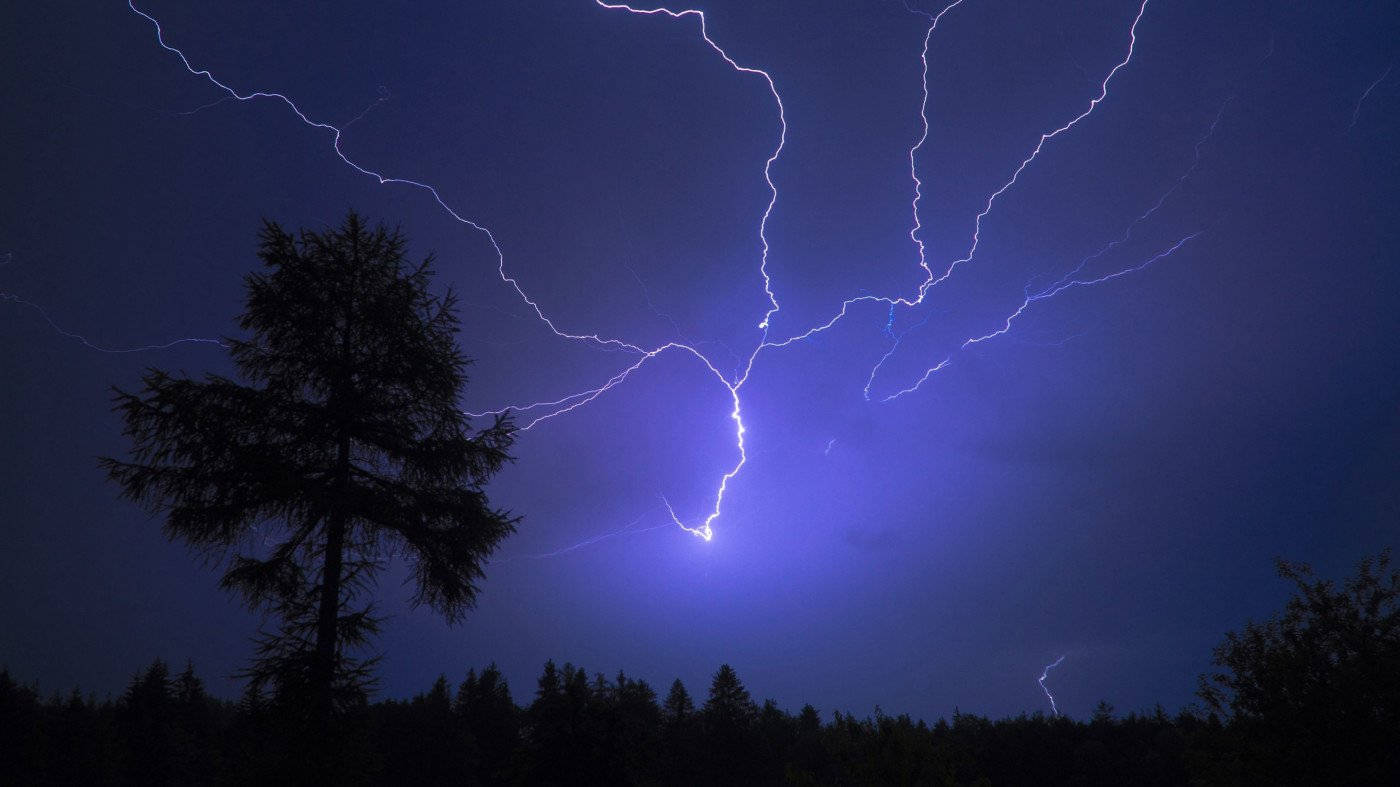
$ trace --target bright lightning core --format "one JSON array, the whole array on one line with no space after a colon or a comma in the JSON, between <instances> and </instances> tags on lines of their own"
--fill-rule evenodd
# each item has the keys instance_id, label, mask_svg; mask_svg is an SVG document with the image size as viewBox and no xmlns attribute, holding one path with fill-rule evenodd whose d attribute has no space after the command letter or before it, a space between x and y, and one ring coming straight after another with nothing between
<instances>
[{"instance_id":1,"label":"bright lightning core","mask_svg":"<svg viewBox=\"0 0 1400 787\"><path fill-rule=\"evenodd\" d=\"M933 289L950 278L960 266L973 263L982 238L983 223L1000 199L1055 140L1085 122L1110 95L1111 83L1133 60L1138 43L1138 29L1148 8L1148 0L1142 0L1125 34L1121 57L1102 78L1095 96L1085 105L1066 113L1067 120L1042 134L1001 185L987 197L975 218L966 251L961 257L936 266L927 258L919 207L923 196L918 157L929 136L929 51L940 22L965 2L954 0L936 13L914 11L928 20L919 57L922 67L922 95L918 108L922 132L907 151L912 194L909 207L912 223L908 234L925 277L914 293L900 296L859 295L842 301L828 320L780 339L768 335L782 308L777 286L769 273L768 222L779 199L779 187L772 175L773 165L783 154L789 128L778 80L766 70L738 62L710 34L704 11L694 9L645 8L593 0L601 10L655 18L658 24L691 24L702 41L741 78L762 80L771 95L777 120L771 151L762 168L770 196L755 228L761 248L754 282L762 287L768 306L753 318L758 332L751 349L730 359L739 361L729 374L696 343L674 341L655 346L559 325L509 271L503 244L489 228L451 207L432 183L393 177L352 159L341 148L345 128L310 118L290 96L274 91L243 91L226 84L169 42L159 21L129 0L129 8L153 27L157 44L178 59L190 74L202 78L226 95L219 100L253 101L264 100L280 103L310 130L327 136L333 154L349 168L384 185L399 185L422 191L453 220L484 236L496 255L498 276L556 337L630 355L629 363L600 384L557 399L516 404L469 415L510 412L520 415L522 432L586 406L628 380L633 373L662 354L693 358L728 395L734 432L735 462L719 477L708 512L688 525L663 494L659 495L673 525L708 542L716 535L713 526L722 513L726 493L747 462L742 392L760 356L831 329L861 303L872 302L888 309L887 333L895 342L870 372L864 389L866 400L889 401L918 390L931 376L953 364L953 355L933 360L920 377L893 393L872 400L871 388L884 363L898 348L900 338L923 323L893 334L896 309L917 309ZM1032 292L1028 286L1023 303L988 333L965 338L959 350L1010 332L1016 319L1030 307L1070 289L1100 285L1141 270L1173 254L1198 235L1192 232L1136 263L1093 277L1079 276L1089 258L1055 284ZM1196 162L1160 200L1127 229L1149 218L1199 164L1199 142Z\"/></svg>"}]
</instances>

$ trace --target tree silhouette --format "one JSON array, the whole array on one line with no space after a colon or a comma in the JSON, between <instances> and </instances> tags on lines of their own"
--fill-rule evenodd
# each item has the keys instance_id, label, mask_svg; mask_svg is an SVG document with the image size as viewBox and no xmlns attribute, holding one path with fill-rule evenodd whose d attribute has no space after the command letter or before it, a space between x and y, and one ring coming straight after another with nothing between
<instances>
[{"instance_id":1,"label":"tree silhouette","mask_svg":"<svg viewBox=\"0 0 1400 787\"><path fill-rule=\"evenodd\" d=\"M1220 669L1211 676L1201 676L1199 694L1213 710L1230 718L1241 758L1251 773L1268 776L1275 783L1400 783L1400 752L1394 744L1400 725L1400 570L1392 570L1389 550L1360 562L1355 575L1338 587L1333 581L1318 579L1308 565L1278 560L1278 575L1294 584L1296 592L1280 614L1262 623L1248 623L1242 632L1230 632L1215 650L1213 663Z\"/></svg>"},{"instance_id":2,"label":"tree silhouette","mask_svg":"<svg viewBox=\"0 0 1400 787\"><path fill-rule=\"evenodd\" d=\"M666 725L676 725L688 722L695 711L693 701L681 680L677 678L673 682L663 706L663 717Z\"/></svg>"},{"instance_id":3,"label":"tree silhouette","mask_svg":"<svg viewBox=\"0 0 1400 787\"><path fill-rule=\"evenodd\" d=\"M670 773L675 774L679 783L699 783L702 773L700 766L702 761L701 740L702 731L692 698L681 680L677 678L673 682L661 707L662 733L664 758Z\"/></svg>"},{"instance_id":4,"label":"tree silhouette","mask_svg":"<svg viewBox=\"0 0 1400 787\"><path fill-rule=\"evenodd\" d=\"M714 675L707 700L700 712L708 749L706 759L711 780L724 781L747 782L753 779L756 751L753 730L758 714L757 706L731 666L723 663Z\"/></svg>"},{"instance_id":5,"label":"tree silhouette","mask_svg":"<svg viewBox=\"0 0 1400 787\"><path fill-rule=\"evenodd\" d=\"M749 693L738 677L734 669L729 664L722 664L713 677L708 699L702 709L707 725L716 730L746 730L753 722L757 715L757 709Z\"/></svg>"},{"instance_id":6,"label":"tree silhouette","mask_svg":"<svg viewBox=\"0 0 1400 787\"><path fill-rule=\"evenodd\" d=\"M505 781L508 777L511 758L519 742L519 713L512 699L508 684L494 663L478 674L470 669L465 680L459 686L453 706L453 713L462 728L464 748L473 753L473 782L490 783Z\"/></svg>"},{"instance_id":7,"label":"tree silhouette","mask_svg":"<svg viewBox=\"0 0 1400 787\"><path fill-rule=\"evenodd\" d=\"M247 304L238 324L250 337L226 340L241 382L211 374L200 380L149 369L141 393L118 391L115 400L132 447L130 460L105 459L101 462L125 496L164 516L165 533L209 555L227 559L222 585L241 594L248 605L280 619L279 630L264 634L251 675L311 710L323 722L364 683L365 664L351 661L345 650L364 644L376 630L371 604L357 605L388 555L401 554L413 565L417 604L426 604L455 622L474 604L484 561L519 520L489 504L481 486L508 461L513 429L505 417L476 434L458 407L468 362L456 346L455 297L431 295L432 257L413 265L405 260L405 239L399 231L369 226L352 211L337 230L293 234L265 221L258 251L265 268L246 277Z\"/></svg>"}]
</instances>

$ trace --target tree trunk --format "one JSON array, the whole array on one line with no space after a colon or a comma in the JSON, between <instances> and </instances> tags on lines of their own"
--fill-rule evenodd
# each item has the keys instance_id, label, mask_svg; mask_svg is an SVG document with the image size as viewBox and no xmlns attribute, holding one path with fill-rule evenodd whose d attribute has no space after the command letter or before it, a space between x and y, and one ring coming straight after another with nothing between
<instances>
[{"instance_id":1,"label":"tree trunk","mask_svg":"<svg viewBox=\"0 0 1400 787\"><path fill-rule=\"evenodd\" d=\"M345 307L344 322L338 339L340 366L336 381L328 398L328 408L338 420L337 452L334 482L334 498L330 501L317 628L316 653L316 711L322 724L329 724L334 713L333 694L337 657L338 623L347 517L344 505L350 482L351 456L351 437L343 408L351 389L351 346L356 305L353 290ZM351 247L353 262L359 262L358 223L352 223Z\"/></svg>"},{"instance_id":2,"label":"tree trunk","mask_svg":"<svg viewBox=\"0 0 1400 787\"><path fill-rule=\"evenodd\" d=\"M333 688L337 655L338 619L339 615L346 521L339 497L332 504L332 509L327 521L327 536L322 577L316 641L316 672L315 677L316 711L322 722L328 721L333 713ZM342 491L348 482L349 460L349 438L343 437L338 448L337 467L337 489Z\"/></svg>"}]
</instances>

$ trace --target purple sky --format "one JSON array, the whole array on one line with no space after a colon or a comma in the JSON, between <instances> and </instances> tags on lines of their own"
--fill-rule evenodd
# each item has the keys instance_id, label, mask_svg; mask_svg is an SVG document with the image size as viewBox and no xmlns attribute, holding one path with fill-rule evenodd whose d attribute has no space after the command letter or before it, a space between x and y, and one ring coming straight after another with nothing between
<instances>
[{"instance_id":1,"label":"purple sky","mask_svg":"<svg viewBox=\"0 0 1400 787\"><path fill-rule=\"evenodd\" d=\"M1136 1L1007 3L969 0L948 12L928 40L927 137L921 145L922 50L929 19L897 2L705 5L710 38L741 66L764 70L781 94L786 141L769 170L777 195L765 231L774 344L805 333L854 303L830 330L753 355L765 335L757 326L771 308L760 272L760 221L772 198L764 168L782 133L778 108L762 75L738 73L701 36L698 20L607 10L590 1L363 4L363 9L143 2L170 44L240 94L274 90L290 98L308 118L343 128L341 150L352 162L379 173L431 185L459 216L490 228L509 273L562 332L610 336L647 350L678 342L586 406L532 427L518 442L518 462L497 478L492 498L526 516L520 532L501 548L477 610L456 628L409 608L400 566L383 578L385 692L399 696L497 660L520 698L547 657L699 689L720 662L732 663L751 689L785 705L945 716L954 709L997 715L1049 709L1037 682L1045 665L1061 712L1086 716L1100 698L1125 709L1189 702L1224 631L1278 608L1288 589L1272 577L1274 555L1342 571L1393 541L1400 511L1400 13L1380 6L1322 12L1305 3L1148 2L1131 56L1108 83L1107 96L1017 173L1042 137L1080 117L1127 54ZM231 693L257 621L217 589L217 576L116 495L94 458L124 451L117 417L109 411L108 385L134 386L146 366L194 372L229 370L218 347L193 342L165 349L105 353L232 332L263 216L290 226L334 225L349 207L401 226L415 255L436 252L441 281L462 296L465 349L476 361L465 410L493 409L593 390L644 358L630 350L557 337L501 278L488 236L455 220L425 189L379 184L337 157L330 132L309 127L275 98L234 101L159 45L153 26L122 3L65 2L12 9L0 35L6 209L0 211L0 662L46 688L120 689L129 673L154 657L192 659L216 688ZM748 459L728 485L711 541L671 522L663 497L687 526L700 527L740 457L730 416L737 391ZM916 298L927 278L911 236L914 158L921 193L918 234L935 277L969 256L911 307L870 298Z\"/></svg>"}]
</instances>

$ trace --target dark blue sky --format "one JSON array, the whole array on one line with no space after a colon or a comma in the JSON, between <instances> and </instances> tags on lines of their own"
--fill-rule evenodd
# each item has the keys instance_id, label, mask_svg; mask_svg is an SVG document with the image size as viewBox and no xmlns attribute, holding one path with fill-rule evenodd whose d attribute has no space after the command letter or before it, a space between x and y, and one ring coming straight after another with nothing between
<instances>
[{"instance_id":1,"label":"dark blue sky","mask_svg":"<svg viewBox=\"0 0 1400 787\"><path fill-rule=\"evenodd\" d=\"M706 543L671 524L662 495L689 524L705 518L720 478L737 460L729 390L690 355L664 353L592 404L526 431L492 496L526 517L491 569L479 608L457 628L407 606L401 566L383 581L385 691L398 696L495 659L524 696L546 657L700 689L719 662L732 662L753 691L785 705L940 716L960 708L994 716L1047 708L1035 680L1044 664L1067 655L1049 681L1064 712L1082 717L1102 698L1124 709L1186 704L1222 633L1280 607L1288 589L1272 575L1273 555L1305 560L1334 575L1395 540L1400 506L1400 13L1381 4L1151 2L1137 28L1136 51L1092 114L1049 142L982 222L978 253L911 310L859 303L830 331L759 355L741 391L748 458ZM227 360L210 344L111 355L61 333L113 350L232 333L261 218L320 229L353 208L404 226L416 254L438 253L441 282L462 294L465 350L477 360L464 409L483 410L593 389L638 358L556 338L500 280L486 236L454 221L425 192L357 175L281 102L230 100L157 44L152 26L120 2L17 5L0 31L4 192L0 221L0 408L5 481L0 486L0 663L44 686L115 690L149 658L190 659L229 693L257 621L216 589L217 577L106 484L94 458L125 450L107 386L134 386L143 367L228 371ZM238 91L282 91L314 119L345 127L343 151L366 168L434 184L451 207L495 233L510 272L563 330L619 337L647 348L678 340L697 346L726 376L756 345L765 308L757 225L770 196L762 171L781 128L764 80L733 71L700 37L696 20L641 16L570 2L389 3L337 8L149 2L172 44ZM771 73L786 106L787 144L771 170L779 195L768 226L776 340L805 332L857 295L914 296L922 276L911 231L909 149L920 137L922 17L896 2L760 3L707 3L710 36L740 63ZM1083 112L1127 47L1134 1L1016 3L969 0L943 17L928 49L928 139L916 154L927 259L939 273L969 250L976 215L1045 134ZM1131 268L1194 233L1178 251L1133 274L1033 303L1006 334L957 352L962 340L994 331L1023 301L1132 228L1129 238L1078 272L1081 281ZM946 356L953 360L915 392L881 404ZM622 528L634 531L552 554Z\"/></svg>"}]
</instances>

